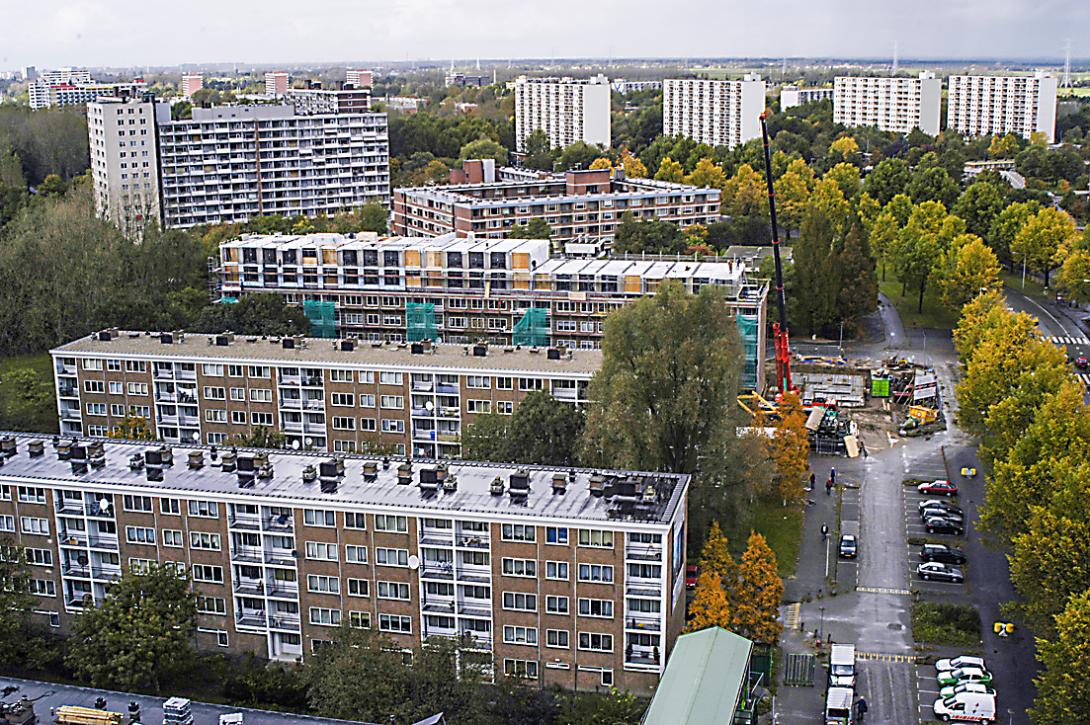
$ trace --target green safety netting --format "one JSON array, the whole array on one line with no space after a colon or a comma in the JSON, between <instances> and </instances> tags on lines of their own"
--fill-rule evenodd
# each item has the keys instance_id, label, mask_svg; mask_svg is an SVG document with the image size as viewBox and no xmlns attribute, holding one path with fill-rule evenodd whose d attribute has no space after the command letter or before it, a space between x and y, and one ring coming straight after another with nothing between
<instances>
[{"instance_id":1,"label":"green safety netting","mask_svg":"<svg viewBox=\"0 0 1090 725\"><path fill-rule=\"evenodd\" d=\"M744 355L744 366L741 383L742 389L758 390L757 371L758 356L761 352L758 348L758 318L753 315L737 314L735 319L741 338Z\"/></svg>"},{"instance_id":2,"label":"green safety netting","mask_svg":"<svg viewBox=\"0 0 1090 725\"><path fill-rule=\"evenodd\" d=\"M303 310L305 315L311 323L311 336L321 338L337 338L337 324L335 310L335 303L331 302L309 301L304 301Z\"/></svg>"},{"instance_id":3,"label":"green safety netting","mask_svg":"<svg viewBox=\"0 0 1090 725\"><path fill-rule=\"evenodd\" d=\"M513 331L513 343L517 345L536 346L544 346L548 345L549 326L547 309L534 307L527 310L516 324Z\"/></svg>"},{"instance_id":4,"label":"green safety netting","mask_svg":"<svg viewBox=\"0 0 1090 725\"><path fill-rule=\"evenodd\" d=\"M406 307L407 339L410 343L425 340L435 340L439 338L435 317L435 305L431 303L417 303L409 302Z\"/></svg>"},{"instance_id":5,"label":"green safety netting","mask_svg":"<svg viewBox=\"0 0 1090 725\"><path fill-rule=\"evenodd\" d=\"M219 303L224 304L235 304L239 301L237 297L229 296L222 296L218 301Z\"/></svg>"}]
</instances>

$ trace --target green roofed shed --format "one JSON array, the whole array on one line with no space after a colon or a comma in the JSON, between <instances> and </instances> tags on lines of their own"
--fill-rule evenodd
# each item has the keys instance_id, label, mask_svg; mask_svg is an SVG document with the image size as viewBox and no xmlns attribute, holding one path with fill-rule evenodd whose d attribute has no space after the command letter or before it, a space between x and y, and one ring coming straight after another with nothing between
<instances>
[{"instance_id":1,"label":"green roofed shed","mask_svg":"<svg viewBox=\"0 0 1090 725\"><path fill-rule=\"evenodd\" d=\"M666 668L643 720L644 725L677 725L681 723L716 725L731 725L735 720L735 715L745 704L749 678L749 665L753 642L717 626L682 635L677 640Z\"/></svg>"}]
</instances>

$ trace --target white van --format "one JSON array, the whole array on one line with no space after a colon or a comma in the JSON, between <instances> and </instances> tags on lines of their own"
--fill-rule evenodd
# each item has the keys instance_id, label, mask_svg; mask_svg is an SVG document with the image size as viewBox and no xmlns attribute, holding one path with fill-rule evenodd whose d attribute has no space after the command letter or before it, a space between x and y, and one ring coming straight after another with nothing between
<instances>
[{"instance_id":1,"label":"white van","mask_svg":"<svg viewBox=\"0 0 1090 725\"><path fill-rule=\"evenodd\" d=\"M831 687L837 687L854 688L856 679L855 656L855 646L851 644L833 644L831 648L829 676Z\"/></svg>"},{"instance_id":2,"label":"white van","mask_svg":"<svg viewBox=\"0 0 1090 725\"><path fill-rule=\"evenodd\" d=\"M853 689L844 687L830 687L827 694L824 721L826 725L854 725L853 710Z\"/></svg>"},{"instance_id":3,"label":"white van","mask_svg":"<svg viewBox=\"0 0 1090 725\"><path fill-rule=\"evenodd\" d=\"M996 703L994 694L971 692L961 692L950 698L936 700L933 707L936 718L943 722L994 723L996 716Z\"/></svg>"}]
</instances>

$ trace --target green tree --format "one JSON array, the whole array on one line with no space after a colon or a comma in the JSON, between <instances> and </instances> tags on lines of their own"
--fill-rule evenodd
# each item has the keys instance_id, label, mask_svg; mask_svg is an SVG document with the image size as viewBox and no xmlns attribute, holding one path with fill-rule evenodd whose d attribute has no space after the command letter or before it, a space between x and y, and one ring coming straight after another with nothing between
<instances>
[{"instance_id":1,"label":"green tree","mask_svg":"<svg viewBox=\"0 0 1090 725\"><path fill-rule=\"evenodd\" d=\"M1013 133L1009 133L1004 136L993 136L990 144L988 148L988 156L993 159L1011 159L1021 149L1021 141L1017 135Z\"/></svg>"},{"instance_id":2,"label":"green tree","mask_svg":"<svg viewBox=\"0 0 1090 725\"><path fill-rule=\"evenodd\" d=\"M244 294L237 303L230 304L226 303L214 305L205 309L195 326L197 331L207 333L219 333L229 331L244 335L263 335L278 336L310 333L310 322L299 307L288 305L280 295L263 293Z\"/></svg>"},{"instance_id":3,"label":"green tree","mask_svg":"<svg viewBox=\"0 0 1090 725\"><path fill-rule=\"evenodd\" d=\"M872 225L868 239L870 247L881 266L881 274L883 282L886 277L886 266L890 263L893 251L896 247L898 237L901 227L897 219L891 212L883 210L877 217Z\"/></svg>"},{"instance_id":4,"label":"green tree","mask_svg":"<svg viewBox=\"0 0 1090 725\"><path fill-rule=\"evenodd\" d=\"M30 577L24 549L16 545L14 539L7 534L0 538L0 662L12 663L20 661L25 654L29 625L29 614L36 600L29 593L27 583Z\"/></svg>"},{"instance_id":5,"label":"green tree","mask_svg":"<svg viewBox=\"0 0 1090 725\"><path fill-rule=\"evenodd\" d=\"M710 158L702 158L697 164L693 172L685 178L685 183L697 187L723 189L726 185L727 179L726 175L721 167L713 162Z\"/></svg>"},{"instance_id":6,"label":"green tree","mask_svg":"<svg viewBox=\"0 0 1090 725\"><path fill-rule=\"evenodd\" d=\"M497 165L504 166L508 165L508 150L496 141L487 137L482 137L463 145L459 152L459 162L471 159L494 159Z\"/></svg>"},{"instance_id":7,"label":"green tree","mask_svg":"<svg viewBox=\"0 0 1090 725\"><path fill-rule=\"evenodd\" d=\"M1058 263L1062 263L1063 258L1078 238L1078 232L1073 218L1065 212L1052 208L1043 208L1026 221L1016 235L1011 245L1012 258L1024 260L1029 269L1039 272L1044 280L1045 287L1048 287L1051 270Z\"/></svg>"},{"instance_id":8,"label":"green tree","mask_svg":"<svg viewBox=\"0 0 1090 725\"><path fill-rule=\"evenodd\" d=\"M785 236L790 237L792 231L798 231L801 224L814 179L813 171L799 158L791 162L786 172L774 181L778 217L778 221L785 232Z\"/></svg>"},{"instance_id":9,"label":"green tree","mask_svg":"<svg viewBox=\"0 0 1090 725\"><path fill-rule=\"evenodd\" d=\"M552 230L549 224L543 218L532 218L525 224L515 224L506 236L509 238L532 239L543 239L547 240L551 239Z\"/></svg>"},{"instance_id":10,"label":"green tree","mask_svg":"<svg viewBox=\"0 0 1090 725\"><path fill-rule=\"evenodd\" d=\"M840 162L827 171L823 178L833 181L837 186L846 200L850 203L855 203L862 191L862 183L858 167L848 163Z\"/></svg>"},{"instance_id":11,"label":"green tree","mask_svg":"<svg viewBox=\"0 0 1090 725\"><path fill-rule=\"evenodd\" d=\"M854 164L858 164L861 158L860 148L858 143L852 136L844 135L832 142L829 147L829 158L833 164L843 162Z\"/></svg>"},{"instance_id":12,"label":"green tree","mask_svg":"<svg viewBox=\"0 0 1090 725\"><path fill-rule=\"evenodd\" d=\"M838 280L841 288L836 298L836 317L848 327L854 327L860 319L877 309L878 297L878 288L876 266L862 219L855 217L850 221L846 232L839 237L833 248L836 259Z\"/></svg>"},{"instance_id":13,"label":"green tree","mask_svg":"<svg viewBox=\"0 0 1090 725\"><path fill-rule=\"evenodd\" d=\"M589 144L583 141L577 141L561 149L556 165L560 170L577 169L587 169L594 160L602 155L604 150L600 146Z\"/></svg>"},{"instance_id":14,"label":"green tree","mask_svg":"<svg viewBox=\"0 0 1090 725\"><path fill-rule=\"evenodd\" d=\"M546 133L540 129L534 129L526 138L524 143L525 155L524 163L528 168L547 171L552 171L557 157L556 153L551 147Z\"/></svg>"},{"instance_id":15,"label":"green tree","mask_svg":"<svg viewBox=\"0 0 1090 725\"><path fill-rule=\"evenodd\" d=\"M196 624L197 602L187 576L180 576L173 567L160 566L153 563L145 571L125 570L119 580L112 584L109 594L96 606L87 606L74 622L74 632L65 661L75 674L95 687L128 690L152 689L156 694L173 674L183 670L194 661L193 637Z\"/></svg>"},{"instance_id":16,"label":"green tree","mask_svg":"<svg viewBox=\"0 0 1090 725\"><path fill-rule=\"evenodd\" d=\"M1083 675L1090 666L1090 591L1074 592L1066 602L1063 612L1055 618L1055 636L1037 639L1037 656L1043 669L1035 681L1037 692L1034 708L1029 713L1037 725L1078 725L1084 722L1090 709L1090 681Z\"/></svg>"},{"instance_id":17,"label":"green tree","mask_svg":"<svg viewBox=\"0 0 1090 725\"><path fill-rule=\"evenodd\" d=\"M393 643L384 636L371 630L351 628L343 625L332 633L331 641L314 653L303 672L311 708L321 716L370 722L412 721L411 672L403 663L401 654Z\"/></svg>"},{"instance_id":18,"label":"green tree","mask_svg":"<svg viewBox=\"0 0 1090 725\"><path fill-rule=\"evenodd\" d=\"M655 180L677 183L683 183L685 179L684 169L681 164L673 160L669 157L664 157L661 162L655 175Z\"/></svg>"},{"instance_id":19,"label":"green tree","mask_svg":"<svg viewBox=\"0 0 1090 725\"><path fill-rule=\"evenodd\" d=\"M1090 302L1090 250L1080 248L1072 250L1063 263L1060 272L1059 285L1069 299L1081 305Z\"/></svg>"},{"instance_id":20,"label":"green tree","mask_svg":"<svg viewBox=\"0 0 1090 725\"><path fill-rule=\"evenodd\" d=\"M583 412L571 404L560 401L545 391L533 391L516 406L512 415L490 414L480 415L464 429L462 438L463 454L467 459L552 465L570 465L574 463L585 420Z\"/></svg>"},{"instance_id":21,"label":"green tree","mask_svg":"<svg viewBox=\"0 0 1090 725\"><path fill-rule=\"evenodd\" d=\"M831 205L819 205L815 194L807 204L798 238L793 247L793 263L791 279L792 293L789 298L792 326L799 333L814 334L837 321L836 298L840 291L839 269L833 247L839 231L839 220L836 213L828 214L828 208L836 208L836 204ZM836 197L840 195L839 189L832 183L832 189Z\"/></svg>"},{"instance_id":22,"label":"green tree","mask_svg":"<svg viewBox=\"0 0 1090 725\"><path fill-rule=\"evenodd\" d=\"M947 256L948 260L939 283L943 303L952 308L960 308L982 292L1001 289L1002 285L999 275L1001 268L994 252L984 244L983 240L972 234L964 234L954 238Z\"/></svg>"},{"instance_id":23,"label":"green tree","mask_svg":"<svg viewBox=\"0 0 1090 725\"><path fill-rule=\"evenodd\" d=\"M561 708L558 721L571 725L639 725L647 705L645 701L628 692L623 692L611 686L606 693L592 693L584 692L567 694L565 698L566 705ZM525 722L522 720L505 720L505 722Z\"/></svg>"},{"instance_id":24,"label":"green tree","mask_svg":"<svg viewBox=\"0 0 1090 725\"><path fill-rule=\"evenodd\" d=\"M983 239L987 238L996 219L1006 206L1003 191L993 183L979 181L972 184L959 196L952 209L953 213L965 220L967 231Z\"/></svg>"},{"instance_id":25,"label":"green tree","mask_svg":"<svg viewBox=\"0 0 1090 725\"><path fill-rule=\"evenodd\" d=\"M944 168L934 167L915 171L910 182L905 190L915 204L920 204L927 201L936 201L941 203L948 209L952 207L959 195L959 188L957 183Z\"/></svg>"},{"instance_id":26,"label":"green tree","mask_svg":"<svg viewBox=\"0 0 1090 725\"><path fill-rule=\"evenodd\" d=\"M63 195L66 189L65 181L57 174L51 173L45 177L37 189L39 194L47 197L52 196L59 196Z\"/></svg>"},{"instance_id":27,"label":"green tree","mask_svg":"<svg viewBox=\"0 0 1090 725\"><path fill-rule=\"evenodd\" d=\"M732 598L738 582L738 569L737 564L730 552L728 540L721 530L718 521L713 521L710 526L701 551L699 565L702 572L711 572L720 579L724 591L728 596L728 600Z\"/></svg>"},{"instance_id":28,"label":"green tree","mask_svg":"<svg viewBox=\"0 0 1090 725\"><path fill-rule=\"evenodd\" d=\"M896 195L904 192L911 179L911 171L905 161L899 158L891 158L880 161L866 177L864 187L866 191L884 206Z\"/></svg>"},{"instance_id":29,"label":"green tree","mask_svg":"<svg viewBox=\"0 0 1090 725\"><path fill-rule=\"evenodd\" d=\"M1015 239L1022 228L1041 208L1039 203L1034 201L1012 203L1000 212L992 223L989 233L984 237L1001 262L1014 270L1016 263L1020 265L1023 261L1021 257L1016 260L1011 250Z\"/></svg>"},{"instance_id":30,"label":"green tree","mask_svg":"<svg viewBox=\"0 0 1090 725\"><path fill-rule=\"evenodd\" d=\"M912 288L918 290L918 310L922 312L925 291L932 272L948 248L952 239L964 231L964 221L948 214L942 204L936 201L925 201L914 208L906 225L901 230L891 251L891 255L898 277L905 288Z\"/></svg>"},{"instance_id":31,"label":"green tree","mask_svg":"<svg viewBox=\"0 0 1090 725\"><path fill-rule=\"evenodd\" d=\"M32 368L14 368L6 373L3 381L6 391L2 399L3 406L2 425L6 430L52 432L56 430L53 419L56 414L55 395L53 385Z\"/></svg>"},{"instance_id":32,"label":"green tree","mask_svg":"<svg viewBox=\"0 0 1090 725\"><path fill-rule=\"evenodd\" d=\"M1079 501L1074 511L1055 511L1043 506L1033 507L1025 532L1014 537L1012 549L1009 555L1011 580L1022 599L1020 609L1027 622L1039 636L1047 638L1053 635L1055 617L1063 611L1064 603L1070 594L1090 590L1090 519L1086 515L1086 507ZM1090 472L1090 464L1083 463L1065 467L1067 474L1053 481L1064 491L1076 490L1081 498L1087 494L1086 477Z\"/></svg>"},{"instance_id":33,"label":"green tree","mask_svg":"<svg viewBox=\"0 0 1090 725\"><path fill-rule=\"evenodd\" d=\"M615 232L612 251L617 254L679 254L685 251L687 240L677 225L672 222L661 220L635 220L630 213L625 213Z\"/></svg>"}]
</instances>

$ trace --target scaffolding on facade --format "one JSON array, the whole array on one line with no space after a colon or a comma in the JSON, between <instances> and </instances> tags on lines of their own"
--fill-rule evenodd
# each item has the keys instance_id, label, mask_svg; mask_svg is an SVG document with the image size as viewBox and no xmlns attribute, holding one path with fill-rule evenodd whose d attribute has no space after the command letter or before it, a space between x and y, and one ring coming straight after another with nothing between
<instances>
[{"instance_id":1,"label":"scaffolding on facade","mask_svg":"<svg viewBox=\"0 0 1090 725\"><path fill-rule=\"evenodd\" d=\"M548 312L546 308L530 307L515 325L513 331L512 341L515 345L536 346L541 347L547 345L549 333Z\"/></svg>"},{"instance_id":2,"label":"scaffolding on facade","mask_svg":"<svg viewBox=\"0 0 1090 725\"><path fill-rule=\"evenodd\" d=\"M418 303L408 302L406 306L407 340L411 342L418 342L424 340L437 340L439 336L435 316L435 305L431 303Z\"/></svg>"},{"instance_id":3,"label":"scaffolding on facade","mask_svg":"<svg viewBox=\"0 0 1090 725\"><path fill-rule=\"evenodd\" d=\"M762 353L758 349L758 318L754 315L735 314L735 320L739 331L744 354L744 365L740 388L751 390L758 390L757 371L758 355Z\"/></svg>"},{"instance_id":4,"label":"scaffolding on facade","mask_svg":"<svg viewBox=\"0 0 1090 725\"><path fill-rule=\"evenodd\" d=\"M326 338L332 339L337 337L337 324L335 306L335 302L304 301L303 310L305 315L311 323L311 337Z\"/></svg>"}]
</instances>

